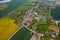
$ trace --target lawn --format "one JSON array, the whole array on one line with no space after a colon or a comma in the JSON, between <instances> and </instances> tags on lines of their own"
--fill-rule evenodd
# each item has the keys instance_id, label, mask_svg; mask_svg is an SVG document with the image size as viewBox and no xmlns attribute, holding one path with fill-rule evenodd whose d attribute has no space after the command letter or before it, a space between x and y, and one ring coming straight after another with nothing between
<instances>
[{"instance_id":1,"label":"lawn","mask_svg":"<svg viewBox=\"0 0 60 40\"><path fill-rule=\"evenodd\" d=\"M38 23L37 28L37 32L39 33L43 33L43 35L48 28L49 26L49 24L41 24L39 25Z\"/></svg>"}]
</instances>

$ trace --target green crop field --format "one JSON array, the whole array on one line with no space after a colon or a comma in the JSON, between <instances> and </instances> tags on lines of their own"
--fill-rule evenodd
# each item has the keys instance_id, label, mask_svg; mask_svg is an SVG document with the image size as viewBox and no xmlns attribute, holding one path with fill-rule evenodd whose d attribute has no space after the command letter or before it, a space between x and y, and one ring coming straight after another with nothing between
<instances>
[{"instance_id":1,"label":"green crop field","mask_svg":"<svg viewBox=\"0 0 60 40\"><path fill-rule=\"evenodd\" d=\"M30 39L33 34L33 33L24 27L20 29L10 40L30 40Z\"/></svg>"}]
</instances>

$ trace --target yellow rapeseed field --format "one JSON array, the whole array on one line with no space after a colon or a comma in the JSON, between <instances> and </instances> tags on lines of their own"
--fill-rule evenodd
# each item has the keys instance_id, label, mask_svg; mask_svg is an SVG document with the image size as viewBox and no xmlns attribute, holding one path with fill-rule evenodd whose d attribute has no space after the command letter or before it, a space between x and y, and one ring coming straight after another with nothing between
<instances>
[{"instance_id":1,"label":"yellow rapeseed field","mask_svg":"<svg viewBox=\"0 0 60 40\"><path fill-rule=\"evenodd\" d=\"M2 18L0 20L0 40L8 40L8 39L11 35L12 33L18 29L18 25L14 24L15 19L14 21L13 19L6 17Z\"/></svg>"}]
</instances>

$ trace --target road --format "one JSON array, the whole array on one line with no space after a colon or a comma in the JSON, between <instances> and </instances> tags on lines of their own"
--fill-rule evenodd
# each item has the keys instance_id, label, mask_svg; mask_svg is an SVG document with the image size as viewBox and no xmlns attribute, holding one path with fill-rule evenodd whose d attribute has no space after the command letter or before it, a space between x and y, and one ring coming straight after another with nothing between
<instances>
[{"instance_id":1,"label":"road","mask_svg":"<svg viewBox=\"0 0 60 40\"><path fill-rule=\"evenodd\" d=\"M1 11L0 12L0 18L12 11L16 9L18 7L26 2L28 0L12 0L9 4L9 6L3 10Z\"/></svg>"},{"instance_id":2,"label":"road","mask_svg":"<svg viewBox=\"0 0 60 40\"><path fill-rule=\"evenodd\" d=\"M58 22L60 22L60 21L55 21L55 22L58 26Z\"/></svg>"}]
</instances>

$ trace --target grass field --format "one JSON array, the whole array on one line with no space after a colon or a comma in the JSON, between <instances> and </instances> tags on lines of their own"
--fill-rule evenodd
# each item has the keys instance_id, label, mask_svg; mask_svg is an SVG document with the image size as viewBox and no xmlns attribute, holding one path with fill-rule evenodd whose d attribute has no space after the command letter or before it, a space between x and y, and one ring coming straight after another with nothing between
<instances>
[{"instance_id":1,"label":"grass field","mask_svg":"<svg viewBox=\"0 0 60 40\"><path fill-rule=\"evenodd\" d=\"M24 27L20 29L10 40L30 40L30 39L33 34L33 33Z\"/></svg>"},{"instance_id":2,"label":"grass field","mask_svg":"<svg viewBox=\"0 0 60 40\"><path fill-rule=\"evenodd\" d=\"M16 29L19 27L15 24L14 25L14 20L10 19L12 18L3 17L5 18L1 18L0 21L0 40L8 40L8 39L13 32L17 30Z\"/></svg>"}]
</instances>

